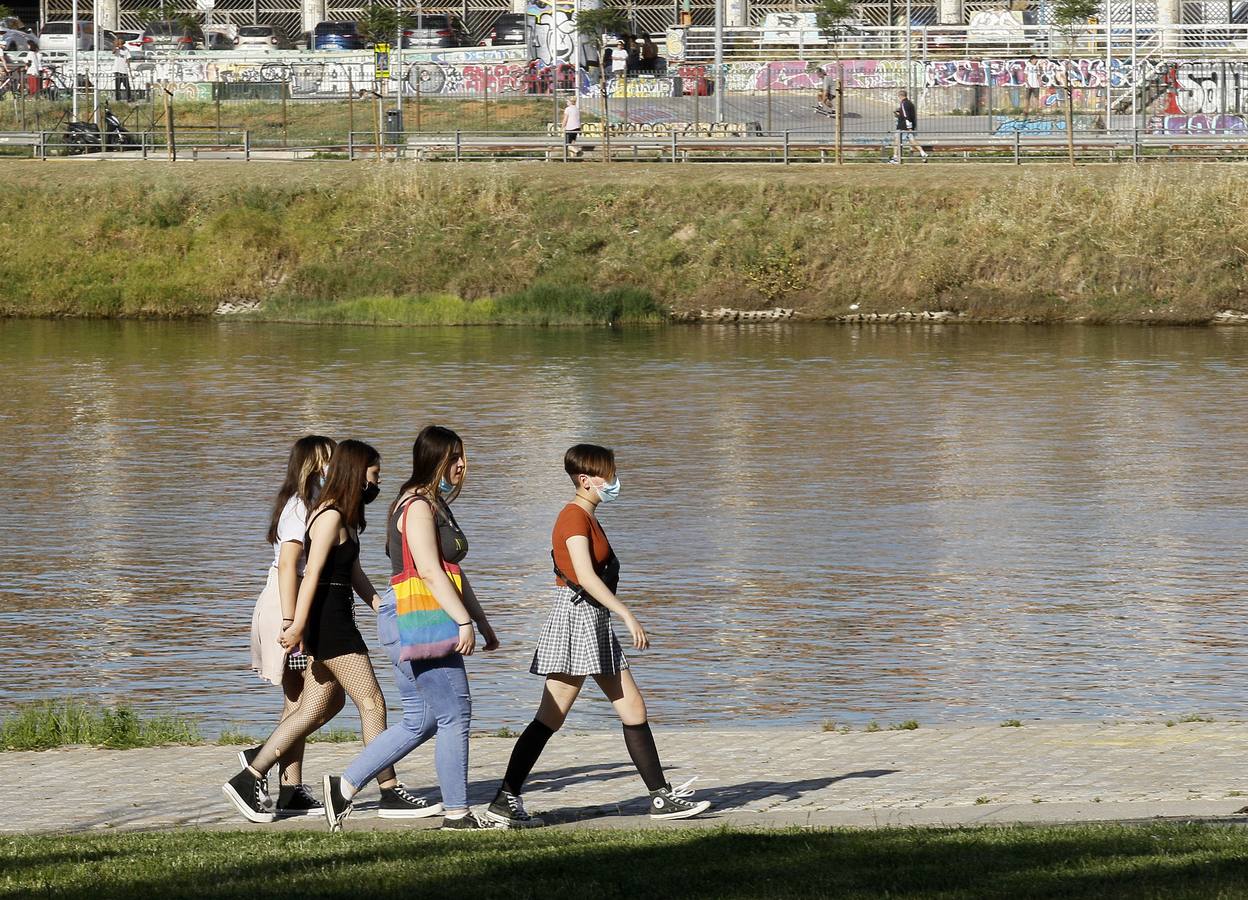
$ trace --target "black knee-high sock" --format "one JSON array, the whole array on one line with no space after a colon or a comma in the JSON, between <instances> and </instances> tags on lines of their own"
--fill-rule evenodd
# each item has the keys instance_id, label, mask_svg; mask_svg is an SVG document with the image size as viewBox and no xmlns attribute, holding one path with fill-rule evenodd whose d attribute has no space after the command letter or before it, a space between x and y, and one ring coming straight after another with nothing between
<instances>
[{"instance_id":1,"label":"black knee-high sock","mask_svg":"<svg viewBox=\"0 0 1248 900\"><path fill-rule=\"evenodd\" d=\"M649 724L646 722L639 725L623 725L625 743L631 758L649 791L654 791L665 786L666 784L654 739Z\"/></svg>"},{"instance_id":2,"label":"black knee-high sock","mask_svg":"<svg viewBox=\"0 0 1248 900\"><path fill-rule=\"evenodd\" d=\"M517 740L512 752L503 781L503 789L515 795L520 795L524 783L554 731L535 718Z\"/></svg>"}]
</instances>

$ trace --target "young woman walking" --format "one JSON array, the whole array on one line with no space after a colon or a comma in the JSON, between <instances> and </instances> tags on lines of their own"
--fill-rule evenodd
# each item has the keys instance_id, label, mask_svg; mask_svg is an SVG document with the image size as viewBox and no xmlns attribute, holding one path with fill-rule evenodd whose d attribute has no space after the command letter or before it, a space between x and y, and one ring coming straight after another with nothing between
<instances>
[{"instance_id":1,"label":"young woman walking","mask_svg":"<svg viewBox=\"0 0 1248 900\"><path fill-rule=\"evenodd\" d=\"M363 740L367 744L386 729L385 703L373 671L366 646L354 622L352 590L377 610L381 600L360 567L358 534L366 528L364 509L379 493L380 457L374 447L349 439L338 445L330 460L325 483L307 523L305 576L299 587L293 621L283 629L280 642L290 652L301 648L312 660L297 708L281 722L249 764L223 786L223 791L245 817L254 822L268 822L274 818L265 786L265 775L283 754L322 724L338 690L344 689L360 712ZM403 817L422 813L429 804L407 792L397 781L392 769L381 772L377 778L382 790L380 816Z\"/></svg>"},{"instance_id":2,"label":"young woman walking","mask_svg":"<svg viewBox=\"0 0 1248 900\"><path fill-rule=\"evenodd\" d=\"M251 633L251 668L264 680L283 688L284 702L281 721L296 710L303 688L309 660L303 653L288 653L279 641L283 627L293 622L297 594L305 563L304 543L308 510L314 506L336 443L328 437L309 435L296 440L290 451L286 476L274 502L267 537L275 551L265 587L258 598L253 614ZM275 810L278 818L322 812L322 805L301 781L305 741L301 738L293 742L280 759L279 793ZM338 713L344 704L344 693L337 687L324 710L325 722ZM255 758L262 747L239 751L241 765L248 766Z\"/></svg>"},{"instance_id":3,"label":"young woman walking","mask_svg":"<svg viewBox=\"0 0 1248 900\"><path fill-rule=\"evenodd\" d=\"M522 787L549 739L562 726L587 677L591 675L612 703L622 723L625 745L650 794L650 816L657 819L682 819L698 815L711 807L708 801L693 801L689 783L674 788L666 781L648 721L646 705L610 622L613 611L624 623L637 650L645 650L650 642L638 619L616 595L621 566L596 516L599 505L617 499L620 488L613 451L605 447L580 443L565 452L564 467L576 488L574 499L559 513L551 536L556 590L551 610L541 632L530 672L545 676L544 690L536 716L516 742L501 786L485 815L508 828L542 824L525 810L521 797Z\"/></svg>"},{"instance_id":4,"label":"young woman walking","mask_svg":"<svg viewBox=\"0 0 1248 900\"><path fill-rule=\"evenodd\" d=\"M378 635L390 658L403 706L403 718L364 749L339 777L324 775L325 813L332 831L339 829L351 810L352 799L359 787L436 734L435 765L442 793L443 829L454 830L494 829L498 825L469 809L467 798L467 779L471 698L463 657L475 652L474 620L480 629L486 652L498 646L497 638L468 580L458 565L468 553L468 542L449 507L463 488L466 465L463 443L455 432L441 426L426 426L413 444L413 470L389 510L387 540L393 575L378 614Z\"/></svg>"}]
</instances>

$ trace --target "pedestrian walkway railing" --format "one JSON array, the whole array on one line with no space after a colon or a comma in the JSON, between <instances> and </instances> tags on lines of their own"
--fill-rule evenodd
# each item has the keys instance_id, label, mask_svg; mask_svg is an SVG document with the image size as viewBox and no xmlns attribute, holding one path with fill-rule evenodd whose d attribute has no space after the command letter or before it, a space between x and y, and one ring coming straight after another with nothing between
<instances>
[{"instance_id":1,"label":"pedestrian walkway railing","mask_svg":"<svg viewBox=\"0 0 1248 900\"><path fill-rule=\"evenodd\" d=\"M896 160L904 165L928 159L939 162L988 161L1018 164L1067 160L1072 145L1078 159L1085 162L1134 162L1248 158L1248 133L1237 131L1183 135L1159 134L1137 129L1078 130L1069 142L1064 132L995 134L945 132L919 135L912 141L893 131L856 131L844 133L839 142L833 133L786 130L712 135L679 131L598 135L568 144L561 135L536 132L491 132L387 133L378 142L376 132L351 132L341 140L283 146L274 140L255 142L250 132L226 129L177 135L171 146L164 132L139 132L101 146L84 146L66 138L63 132L0 133L0 146L27 148L30 156L41 159L193 161L208 160L306 160L467 162L489 160L524 160L561 163L620 162L707 163L720 162L835 163L869 164Z\"/></svg>"}]
</instances>

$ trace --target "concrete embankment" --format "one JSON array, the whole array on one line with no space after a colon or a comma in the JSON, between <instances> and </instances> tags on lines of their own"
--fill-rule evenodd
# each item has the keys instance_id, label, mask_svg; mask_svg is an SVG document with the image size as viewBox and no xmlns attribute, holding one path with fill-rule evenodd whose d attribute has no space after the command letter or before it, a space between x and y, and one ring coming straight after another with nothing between
<instances>
[{"instance_id":1,"label":"concrete embankment","mask_svg":"<svg viewBox=\"0 0 1248 900\"><path fill-rule=\"evenodd\" d=\"M2 164L9 183L23 186L0 197L0 223L10 264L0 294L0 314L10 316L197 316L223 309L275 320L404 324L571 323L694 320L843 319L854 321L1009 319L1040 321L1209 322L1248 306L1248 218L1244 212L1248 172L1228 164L1015 169L1009 166L948 164L865 170L845 167L559 165L279 164L209 163L155 164L10 161Z\"/></svg>"},{"instance_id":2,"label":"concrete embankment","mask_svg":"<svg viewBox=\"0 0 1248 900\"><path fill-rule=\"evenodd\" d=\"M697 794L716 803L715 815L692 825L834 826L953 825L1122 820L1158 816L1238 819L1246 801L1241 761L1248 750L1248 725L1207 722L1100 724L1026 722L1017 728L994 725L846 732L804 728L661 728L656 734L673 784L698 774ZM194 746L114 751L79 749L0 753L0 775L15 795L30 798L21 816L0 821L0 832L86 831L104 828L237 827L246 825L221 794L220 785L238 770L236 747ZM557 824L618 827L645 825L646 794L616 728L599 731L561 733L546 751L526 791L527 806ZM488 804L504 771L514 740L483 735L472 740L469 801ZM361 747L355 743L310 745L304 778L318 784L321 772L339 772ZM431 741L397 766L400 777L416 793L437 795ZM369 788L349 828L420 827L411 823L377 820L372 809L377 794ZM318 817L264 827L325 828ZM159 773L160 790L152 791L152 773Z\"/></svg>"}]
</instances>

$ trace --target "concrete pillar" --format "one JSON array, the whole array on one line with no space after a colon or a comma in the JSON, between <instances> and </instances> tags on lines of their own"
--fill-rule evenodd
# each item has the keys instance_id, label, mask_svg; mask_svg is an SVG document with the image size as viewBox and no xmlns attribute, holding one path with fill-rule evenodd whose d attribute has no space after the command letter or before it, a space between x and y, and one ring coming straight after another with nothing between
<instances>
[{"instance_id":1,"label":"concrete pillar","mask_svg":"<svg viewBox=\"0 0 1248 900\"><path fill-rule=\"evenodd\" d=\"M98 4L98 13L100 21L100 28L112 31L118 29L120 25L119 16L119 0L95 0Z\"/></svg>"},{"instance_id":2,"label":"concrete pillar","mask_svg":"<svg viewBox=\"0 0 1248 900\"><path fill-rule=\"evenodd\" d=\"M964 24L963 15L963 4L962 0L938 0L938 23L941 25L952 25L959 26Z\"/></svg>"},{"instance_id":3,"label":"concrete pillar","mask_svg":"<svg viewBox=\"0 0 1248 900\"><path fill-rule=\"evenodd\" d=\"M1181 23L1181 0L1157 0L1157 24L1164 29L1168 26L1176 25ZM1178 36L1173 29L1163 30L1162 44L1163 50L1170 52L1178 47Z\"/></svg>"},{"instance_id":4,"label":"concrete pillar","mask_svg":"<svg viewBox=\"0 0 1248 900\"><path fill-rule=\"evenodd\" d=\"M748 27L749 21L749 0L726 0L725 17L725 26L729 28L741 28Z\"/></svg>"},{"instance_id":5,"label":"concrete pillar","mask_svg":"<svg viewBox=\"0 0 1248 900\"><path fill-rule=\"evenodd\" d=\"M312 33L319 22L326 21L327 16L325 0L301 0L301 17L303 32L308 35Z\"/></svg>"}]
</instances>

